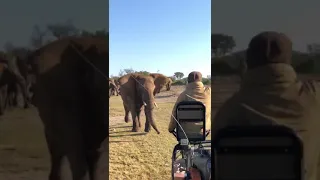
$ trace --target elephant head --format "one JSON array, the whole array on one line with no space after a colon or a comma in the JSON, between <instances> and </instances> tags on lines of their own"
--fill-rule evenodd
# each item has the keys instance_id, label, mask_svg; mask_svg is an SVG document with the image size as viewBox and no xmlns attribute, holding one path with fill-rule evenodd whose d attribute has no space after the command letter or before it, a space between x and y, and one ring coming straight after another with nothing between
<instances>
[{"instance_id":1,"label":"elephant head","mask_svg":"<svg viewBox=\"0 0 320 180\"><path fill-rule=\"evenodd\" d=\"M168 79L167 81L167 77L162 74L158 73L151 73L149 74L154 80L155 87L154 94L154 95L158 94L163 87L166 86Z\"/></svg>"},{"instance_id":2,"label":"elephant head","mask_svg":"<svg viewBox=\"0 0 320 180\"><path fill-rule=\"evenodd\" d=\"M157 127L155 122L153 110L156 105L154 95L155 88L154 79L150 76L139 74L129 74L119 78L121 96L124 102L125 110L125 121L128 122L127 117L128 119L128 112L130 111L132 115L133 123L133 131L137 131L141 125L139 115L143 105L146 117L145 132L149 132L151 125L159 135L160 132Z\"/></svg>"}]
</instances>

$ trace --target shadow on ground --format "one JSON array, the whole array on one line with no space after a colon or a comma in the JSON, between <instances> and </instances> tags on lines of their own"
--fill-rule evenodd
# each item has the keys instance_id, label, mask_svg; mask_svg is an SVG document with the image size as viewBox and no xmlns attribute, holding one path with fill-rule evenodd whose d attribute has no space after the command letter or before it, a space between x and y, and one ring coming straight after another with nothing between
<instances>
[{"instance_id":1,"label":"shadow on ground","mask_svg":"<svg viewBox=\"0 0 320 180\"><path fill-rule=\"evenodd\" d=\"M128 125L126 126L110 126L109 129L116 128L129 128L133 127Z\"/></svg>"},{"instance_id":2,"label":"shadow on ground","mask_svg":"<svg viewBox=\"0 0 320 180\"><path fill-rule=\"evenodd\" d=\"M171 94L173 95L159 95L155 97L156 99L167 98L174 97L176 95Z\"/></svg>"},{"instance_id":3,"label":"shadow on ground","mask_svg":"<svg viewBox=\"0 0 320 180\"><path fill-rule=\"evenodd\" d=\"M142 133L128 134L114 135L109 135L109 137L119 137L132 136L140 136L148 134L144 132Z\"/></svg>"}]
</instances>

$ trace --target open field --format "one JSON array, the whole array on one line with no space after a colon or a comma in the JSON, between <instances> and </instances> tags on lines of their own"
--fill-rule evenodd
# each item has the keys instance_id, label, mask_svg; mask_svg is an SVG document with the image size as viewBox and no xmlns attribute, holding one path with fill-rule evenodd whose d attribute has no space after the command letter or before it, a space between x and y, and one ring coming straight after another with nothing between
<instances>
[{"instance_id":1,"label":"open field","mask_svg":"<svg viewBox=\"0 0 320 180\"><path fill-rule=\"evenodd\" d=\"M160 94L156 95L156 101L159 107L154 110L156 122L161 132L158 136L153 129L149 134L144 133L142 127L142 132L138 133L131 132L132 125L132 121L128 123L124 123L124 112L121 97L114 96L110 98L109 121L110 125L109 134L110 134L109 141L109 179L116 180L124 180L157 179L170 180L171 164L171 156L174 145L177 143L173 135L169 133L167 129L173 106L178 96L183 90L185 86L172 86L171 91L162 91ZM141 116L143 122L146 120L143 112Z\"/></svg>"},{"instance_id":2,"label":"open field","mask_svg":"<svg viewBox=\"0 0 320 180\"><path fill-rule=\"evenodd\" d=\"M130 132L133 123L124 123L124 113L121 98L116 96L110 98L109 116L110 120L109 155L109 171L111 180L142 179L164 179L162 180L170 179L170 163L172 150L176 142L174 137L167 132L167 128L173 104L180 93L185 88L182 86L173 86L171 91L163 91L155 97L159 107L155 111L155 118L161 132L158 136L153 129L149 134ZM47 178L50 165L49 160L49 156L44 137L42 125L35 108L31 108L27 110L19 109L15 109L7 111L4 116L0 117L0 180L43 180ZM213 80L212 89L213 108L212 115L214 115L217 110L226 99L234 92L238 89L239 85L233 78L218 78ZM142 121L146 120L143 113Z\"/></svg>"},{"instance_id":3,"label":"open field","mask_svg":"<svg viewBox=\"0 0 320 180\"><path fill-rule=\"evenodd\" d=\"M131 132L132 126L132 121L128 123L124 123L124 111L121 98L120 96L111 96L109 103L109 123L110 127L109 132L110 135L109 140L109 179L116 180L121 180L130 179L134 180L147 179L170 179L170 167L171 151L175 144L175 140L174 136L168 133L167 130L169 120L174 103L178 95L183 89L183 87L173 86L171 91L167 92L162 92L156 96L156 101L159 107L155 109L155 116L156 122L161 133L158 136L152 128L151 133L145 134L142 127L142 132L138 133ZM145 118L144 113L142 113L141 118L144 126Z\"/></svg>"},{"instance_id":4,"label":"open field","mask_svg":"<svg viewBox=\"0 0 320 180\"><path fill-rule=\"evenodd\" d=\"M21 109L14 109L5 113L5 115L0 118L0 180L43 180L48 177L49 167L49 156L43 132L42 124L35 108L31 108L27 110Z\"/></svg>"}]
</instances>

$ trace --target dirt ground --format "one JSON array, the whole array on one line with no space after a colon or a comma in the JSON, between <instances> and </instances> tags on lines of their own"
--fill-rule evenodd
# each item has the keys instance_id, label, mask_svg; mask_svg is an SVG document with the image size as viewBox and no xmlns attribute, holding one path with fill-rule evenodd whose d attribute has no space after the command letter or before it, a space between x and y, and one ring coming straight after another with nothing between
<instances>
[{"instance_id":1,"label":"dirt ground","mask_svg":"<svg viewBox=\"0 0 320 180\"><path fill-rule=\"evenodd\" d=\"M15 109L8 111L5 115L0 118L0 179L7 180L43 180L48 177L49 167L49 157L43 132L43 128L35 108L25 110L23 109Z\"/></svg>"},{"instance_id":2,"label":"dirt ground","mask_svg":"<svg viewBox=\"0 0 320 180\"><path fill-rule=\"evenodd\" d=\"M161 134L156 134L153 129L148 135L143 132L143 127L140 133L131 133L132 122L124 123L124 112L121 98L114 96L110 98L109 116L110 120L109 136L109 179L116 180L137 179L170 179L170 167L172 150L176 142L175 138L167 132L169 120L174 103L179 95L185 87L183 86L173 86L171 91L163 91L156 96L156 101L159 107L155 111L155 115ZM31 108L26 110L18 108L7 111L5 115L0 118L0 180L43 180L47 179L50 165L49 156L43 132L42 124L35 108ZM225 100L238 90L239 86L238 79L231 77L226 78L219 78L213 79L212 90L212 96L213 116L218 109ZM146 119L142 115L142 122Z\"/></svg>"},{"instance_id":3,"label":"dirt ground","mask_svg":"<svg viewBox=\"0 0 320 180\"><path fill-rule=\"evenodd\" d=\"M177 144L176 139L169 133L167 129L173 106L178 96L185 88L185 86L173 86L170 91L162 91L160 94L156 95L156 102L159 106L154 111L156 122L161 134L156 134L154 130L147 134L143 132L143 126L140 133L135 133L131 132L132 122L126 123L124 121L124 112L121 97L111 97L109 103L109 121L110 125L109 132L109 179L115 180L130 179L134 180L145 179L170 179L171 165L171 156L174 145ZM225 83L219 80L219 87L212 85L213 106L218 108L230 95L238 89L238 85L229 82ZM142 121L142 125L145 120L144 115L141 115Z\"/></svg>"},{"instance_id":4,"label":"dirt ground","mask_svg":"<svg viewBox=\"0 0 320 180\"><path fill-rule=\"evenodd\" d=\"M159 107L158 107L155 114L161 134L157 135L153 129L149 134L145 134L142 129L142 133L131 133L132 122L125 124L123 118L124 113L123 111L122 102L120 97L111 97L109 111L110 124L109 151L109 165L110 179L114 180L131 179L169 179L170 167L170 162L172 149L176 142L173 136L167 132L168 123L174 102L185 86L173 86L171 91L163 91L155 97ZM26 110L19 108L7 110L4 116L0 117L0 180L42 180L47 179L50 166L49 156L43 132L43 127L35 107ZM224 88L212 86L213 95L216 91L222 94L230 94L229 89L234 89L233 85L227 84ZM224 100L218 94L213 103L218 105ZM142 117L143 122L145 117Z\"/></svg>"}]
</instances>

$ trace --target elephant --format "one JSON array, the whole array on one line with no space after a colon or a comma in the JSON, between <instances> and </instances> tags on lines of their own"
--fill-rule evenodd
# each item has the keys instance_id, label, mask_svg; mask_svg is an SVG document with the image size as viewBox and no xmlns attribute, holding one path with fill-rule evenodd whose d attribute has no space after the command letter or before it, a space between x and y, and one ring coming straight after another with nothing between
<instances>
[{"instance_id":1,"label":"elephant","mask_svg":"<svg viewBox=\"0 0 320 180\"><path fill-rule=\"evenodd\" d=\"M67 178L62 169L67 161L70 167L65 170L71 170L72 179L81 180L97 180L108 179L107 173L102 173L103 165L98 162L108 162L108 159L101 160L102 155L108 152L103 152L102 143L108 136L108 100L107 89L109 54L109 37L105 38L97 37L73 37L69 36L53 41L29 54L27 58L27 63L31 68L30 72L34 75L35 79L33 90L32 104L36 107L41 120L44 126L44 132L51 159L51 164L49 180L59 180Z\"/></svg>"},{"instance_id":2,"label":"elephant","mask_svg":"<svg viewBox=\"0 0 320 180\"><path fill-rule=\"evenodd\" d=\"M30 97L28 92L27 89L28 82L27 81L27 66L24 60L15 55L11 53L7 53L6 55L2 56L1 63L2 63L6 64L5 73L0 77L7 86L7 94L5 98L5 105L16 106L17 104L17 97L18 93L21 93L24 101L24 108L29 108L30 104Z\"/></svg>"},{"instance_id":3,"label":"elephant","mask_svg":"<svg viewBox=\"0 0 320 180\"><path fill-rule=\"evenodd\" d=\"M3 115L5 110L6 105L7 91L8 87L8 83L9 83L11 79L10 78L12 77L10 71L8 69L7 63L2 61L0 61L0 115Z\"/></svg>"},{"instance_id":4,"label":"elephant","mask_svg":"<svg viewBox=\"0 0 320 180\"><path fill-rule=\"evenodd\" d=\"M18 100L17 98L20 91L21 93L21 91L18 85L14 82L10 82L7 87L7 92L6 103L6 107L16 107L18 104Z\"/></svg>"},{"instance_id":5,"label":"elephant","mask_svg":"<svg viewBox=\"0 0 320 180\"><path fill-rule=\"evenodd\" d=\"M137 133L141 127L140 114L144 105L144 108L146 119L144 132L149 132L152 126L159 135L160 133L157 127L155 121L153 112L155 104L154 94L155 85L154 80L151 76L135 73L131 73L133 74L128 74L121 77L118 80L120 87L121 94L120 94L123 101L124 111L125 109L125 115L124 119L127 124L129 121L129 112L131 112L133 122L133 126L132 131Z\"/></svg>"},{"instance_id":6,"label":"elephant","mask_svg":"<svg viewBox=\"0 0 320 180\"><path fill-rule=\"evenodd\" d=\"M0 111L0 115L3 115L7 106L9 105L13 105L14 106L17 102L16 96L19 88L21 91L26 89L26 83L24 79L21 75L20 70L15 63L18 61L10 62L2 57L0 60ZM29 106L29 97L27 92L22 92L22 94L24 98L24 108L28 108ZM10 100L11 104L9 102Z\"/></svg>"},{"instance_id":7,"label":"elephant","mask_svg":"<svg viewBox=\"0 0 320 180\"><path fill-rule=\"evenodd\" d=\"M109 99L111 95L115 95L118 96L119 95L118 86L116 85L116 81L113 79L109 79Z\"/></svg>"},{"instance_id":8,"label":"elephant","mask_svg":"<svg viewBox=\"0 0 320 180\"><path fill-rule=\"evenodd\" d=\"M160 91L163 87L167 85L168 81L168 78L162 74L158 73L150 73L149 75L154 79L154 83L156 87L155 88L154 92L154 96L159 93L160 93Z\"/></svg>"},{"instance_id":9,"label":"elephant","mask_svg":"<svg viewBox=\"0 0 320 180\"><path fill-rule=\"evenodd\" d=\"M114 96L116 92L117 97L119 95L118 88L115 83L114 80L109 80L109 99L113 94Z\"/></svg>"},{"instance_id":10,"label":"elephant","mask_svg":"<svg viewBox=\"0 0 320 180\"><path fill-rule=\"evenodd\" d=\"M168 81L166 85L166 90L169 91L170 91L172 83L173 82L171 78L168 77L167 80Z\"/></svg>"}]
</instances>

